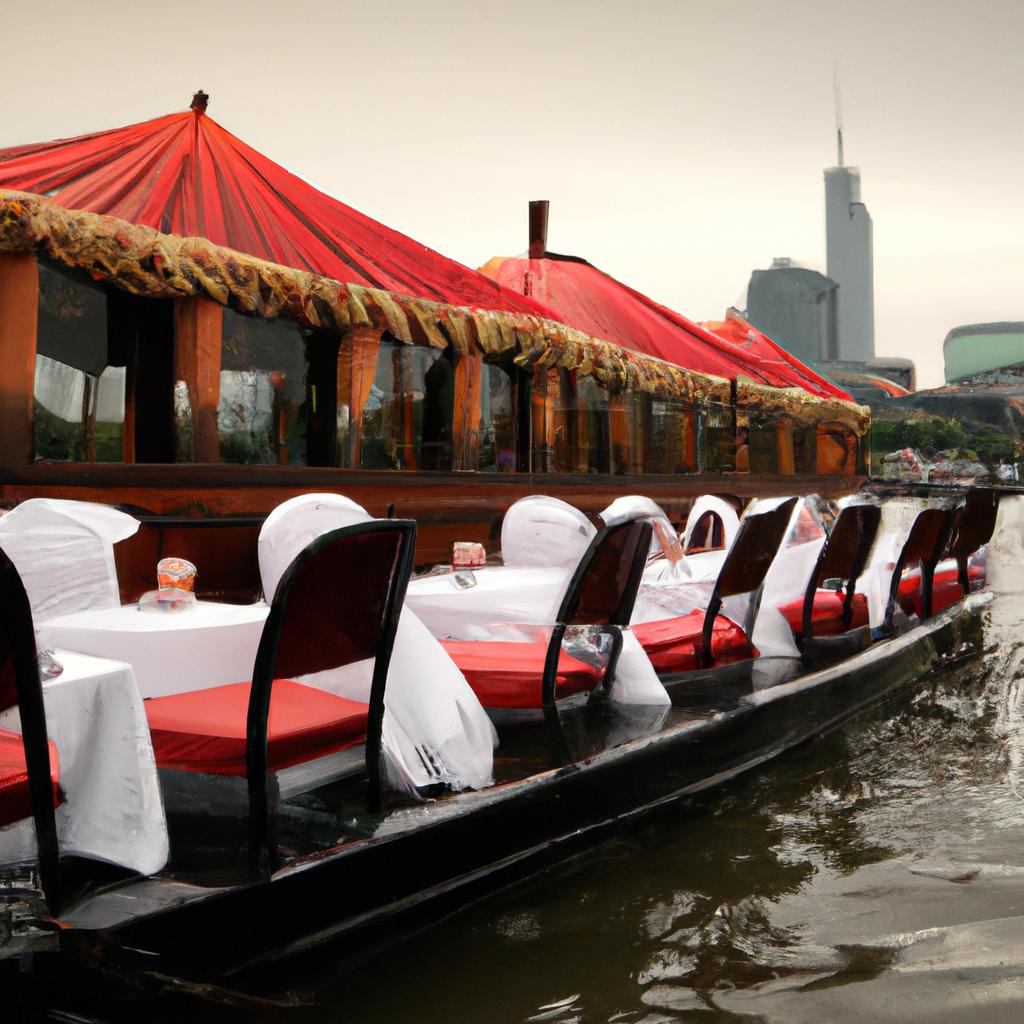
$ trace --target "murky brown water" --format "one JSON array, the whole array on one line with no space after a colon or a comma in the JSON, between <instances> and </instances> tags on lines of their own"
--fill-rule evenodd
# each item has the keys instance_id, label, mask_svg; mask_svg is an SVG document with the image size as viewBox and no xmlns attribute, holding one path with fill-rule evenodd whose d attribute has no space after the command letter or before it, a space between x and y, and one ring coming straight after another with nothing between
<instances>
[{"instance_id":1,"label":"murky brown water","mask_svg":"<svg viewBox=\"0 0 1024 1024\"><path fill-rule=\"evenodd\" d=\"M1024 1015L1024 593L1002 593L985 612L986 654L896 698L732 785L676 806L624 838L601 844L558 869L470 907L405 940L353 963L323 954L263 979L261 994L278 999L297 997L300 1008L230 1009L189 1005L191 1021L412 1022L424 1024L613 1022L617 1024L843 1021L1020 1022ZM1002 573L1004 590L1020 590L1015 571ZM179 1005L167 1019L182 1019Z\"/></svg>"}]
</instances>

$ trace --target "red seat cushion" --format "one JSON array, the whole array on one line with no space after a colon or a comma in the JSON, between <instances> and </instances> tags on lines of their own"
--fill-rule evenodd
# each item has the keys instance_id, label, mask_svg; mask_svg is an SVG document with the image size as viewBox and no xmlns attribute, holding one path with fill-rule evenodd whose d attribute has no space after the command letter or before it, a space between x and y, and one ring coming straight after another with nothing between
<instances>
[{"instance_id":1,"label":"red seat cushion","mask_svg":"<svg viewBox=\"0 0 1024 1024\"><path fill-rule=\"evenodd\" d=\"M545 639L528 642L441 640L442 645L462 672L484 707L525 709L542 707L541 685L548 643ZM603 671L564 652L560 655L556 677L556 699L595 689L603 680Z\"/></svg>"},{"instance_id":2,"label":"red seat cushion","mask_svg":"<svg viewBox=\"0 0 1024 1024\"><path fill-rule=\"evenodd\" d=\"M32 810L23 742L20 734L0 729L0 828L31 816ZM52 740L49 744L50 767L54 806L60 803L58 752Z\"/></svg>"},{"instance_id":3,"label":"red seat cushion","mask_svg":"<svg viewBox=\"0 0 1024 1024\"><path fill-rule=\"evenodd\" d=\"M701 667L702 635L705 613L699 609L682 616L634 625L632 631L647 654L656 671L660 673L690 671ZM716 617L712 633L713 664L724 664L756 657L759 653L746 636L742 628L722 615Z\"/></svg>"},{"instance_id":4,"label":"red seat cushion","mask_svg":"<svg viewBox=\"0 0 1024 1024\"><path fill-rule=\"evenodd\" d=\"M161 767L223 775L246 776L246 723L251 683L239 683L147 700L145 704L157 763ZM275 771L365 742L369 705L347 699L289 680L275 680L272 688L268 727L268 768Z\"/></svg>"},{"instance_id":5,"label":"red seat cushion","mask_svg":"<svg viewBox=\"0 0 1024 1024\"><path fill-rule=\"evenodd\" d=\"M962 595L959 583L958 570L954 568L935 573L933 580L933 589L932 610L935 615L960 599ZM921 575L918 570L900 579L898 603L907 614L922 615ZM968 566L968 574L972 591L982 588L985 581L985 569L981 566Z\"/></svg>"},{"instance_id":6,"label":"red seat cushion","mask_svg":"<svg viewBox=\"0 0 1024 1024\"><path fill-rule=\"evenodd\" d=\"M842 616L845 597L845 592L819 589L815 593L812 611L812 635L817 636L833 636L846 631ZM779 609L787 620L794 633L801 634L803 629L803 598L786 604ZM869 623L868 608L866 596L855 592L852 603L850 629L862 627Z\"/></svg>"}]
</instances>

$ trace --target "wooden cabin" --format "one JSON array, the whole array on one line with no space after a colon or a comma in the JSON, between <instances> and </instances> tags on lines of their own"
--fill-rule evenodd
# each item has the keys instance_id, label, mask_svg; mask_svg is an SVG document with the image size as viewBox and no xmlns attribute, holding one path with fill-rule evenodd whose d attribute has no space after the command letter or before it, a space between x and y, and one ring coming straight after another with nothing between
<instances>
[{"instance_id":1,"label":"wooden cabin","mask_svg":"<svg viewBox=\"0 0 1024 1024\"><path fill-rule=\"evenodd\" d=\"M333 281L265 262L195 239L182 239L99 215L68 211L36 196L0 192L0 352L6 369L0 387L0 501L10 504L31 496L50 495L123 504L147 513L189 517L262 516L283 499L306 490L341 490L380 515L390 506L422 523L419 562L443 559L452 539L492 540L497 517L515 498L541 490L595 512L621 493L644 492L678 515L691 496L709 491L739 495L797 490L846 491L858 486L866 462L867 413L847 402L705 375L637 354L534 316L454 307Z\"/></svg>"},{"instance_id":2,"label":"wooden cabin","mask_svg":"<svg viewBox=\"0 0 1024 1024\"><path fill-rule=\"evenodd\" d=\"M121 504L147 518L163 552L226 560L246 548L264 515L286 498L311 490L344 492L379 516L390 509L420 522L418 563L445 560L455 539L493 543L504 509L523 495L545 491L595 514L619 494L643 492L681 519L693 495L708 492L739 496L796 491L846 492L860 485L867 462L867 409L800 388L769 386L770 378L737 357L734 377L686 369L566 325L545 304L501 286L325 196L235 138L207 117L202 93L187 112L92 136L0 152L0 464L0 502L9 506L29 497L56 496ZM156 153L164 163L155 177L141 156Z\"/></svg>"}]
</instances>

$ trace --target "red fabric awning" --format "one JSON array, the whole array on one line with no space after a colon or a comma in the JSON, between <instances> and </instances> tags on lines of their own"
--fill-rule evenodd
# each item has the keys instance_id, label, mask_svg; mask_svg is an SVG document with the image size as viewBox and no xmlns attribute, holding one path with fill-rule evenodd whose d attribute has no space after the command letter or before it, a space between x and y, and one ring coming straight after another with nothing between
<instances>
[{"instance_id":1,"label":"red fabric awning","mask_svg":"<svg viewBox=\"0 0 1024 1024\"><path fill-rule=\"evenodd\" d=\"M245 144L206 115L201 100L194 109L129 126L68 139L0 150L0 187L40 194L65 207L110 215L166 233L199 237L272 262L329 277L347 284L358 284L455 305L532 314L552 319L552 311L525 296L504 289L479 273L445 257L328 196Z\"/></svg>"},{"instance_id":2,"label":"red fabric awning","mask_svg":"<svg viewBox=\"0 0 1024 1024\"><path fill-rule=\"evenodd\" d=\"M724 338L625 285L580 258L547 253L540 258L516 257L510 258L494 257L480 270L504 286L539 300L554 310L561 321L588 334L689 369L733 379L742 375L760 384L778 387L798 387L820 397L832 397L852 401L849 396L763 336L754 343Z\"/></svg>"},{"instance_id":3,"label":"red fabric awning","mask_svg":"<svg viewBox=\"0 0 1024 1024\"><path fill-rule=\"evenodd\" d=\"M726 321L706 322L702 324L704 329L729 342L744 353L757 359L765 365L774 365L780 374L784 374L798 386L819 395L854 402L853 398L834 382L820 374L744 319L735 310L729 309Z\"/></svg>"}]
</instances>

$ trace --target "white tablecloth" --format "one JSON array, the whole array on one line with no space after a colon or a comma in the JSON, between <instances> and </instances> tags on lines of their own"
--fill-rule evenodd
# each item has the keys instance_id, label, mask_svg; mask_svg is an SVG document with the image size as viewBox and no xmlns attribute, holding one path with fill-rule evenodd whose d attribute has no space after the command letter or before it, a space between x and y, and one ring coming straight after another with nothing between
<instances>
[{"instance_id":1,"label":"white tablecloth","mask_svg":"<svg viewBox=\"0 0 1024 1024\"><path fill-rule=\"evenodd\" d=\"M465 589L456 586L453 574L441 574L410 581L405 602L435 636L446 638L473 639L490 634L488 628L496 623L553 623L570 578L571 570L562 568L543 568L498 566L473 570L476 586Z\"/></svg>"},{"instance_id":2,"label":"white tablecloth","mask_svg":"<svg viewBox=\"0 0 1024 1024\"><path fill-rule=\"evenodd\" d=\"M168 856L168 835L147 720L130 665L60 650L54 656L65 668L60 676L45 683L43 691L49 737L57 746L60 768L60 783L66 798L55 813L61 852L118 864L146 875L154 873L165 864ZM30 819L0 830L0 864L35 857L34 829ZM0 728L21 731L17 708L0 713Z\"/></svg>"},{"instance_id":3,"label":"white tablecloth","mask_svg":"<svg viewBox=\"0 0 1024 1024\"><path fill-rule=\"evenodd\" d=\"M198 601L190 609L178 612L139 611L136 605L72 613L35 624L39 649L52 646L128 661L134 669L138 687L143 697L154 697L250 680L256 653L268 609L267 604L235 605Z\"/></svg>"},{"instance_id":4,"label":"white tablecloth","mask_svg":"<svg viewBox=\"0 0 1024 1024\"><path fill-rule=\"evenodd\" d=\"M70 647L96 655L116 656L131 663L144 699L250 680L268 606L262 602L246 607L198 601L191 609L180 612L141 612L134 606L75 613L37 624L38 646ZM442 780L459 788L485 786L491 779L493 737L489 721L448 655L412 615L403 615L396 639L389 675L384 732L386 754L394 767L392 779L408 779L411 786L425 786ZM367 662L304 678L304 682L353 699L368 700L372 663ZM426 773L422 764L433 761L442 767Z\"/></svg>"}]
</instances>

